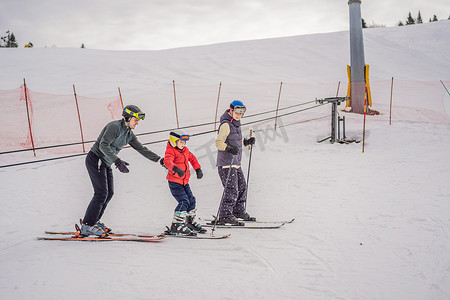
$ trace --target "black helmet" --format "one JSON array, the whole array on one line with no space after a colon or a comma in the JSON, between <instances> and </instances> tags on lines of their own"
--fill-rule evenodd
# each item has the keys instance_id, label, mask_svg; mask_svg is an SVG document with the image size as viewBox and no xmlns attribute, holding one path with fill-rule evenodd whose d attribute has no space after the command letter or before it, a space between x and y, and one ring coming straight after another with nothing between
<instances>
[{"instance_id":1,"label":"black helmet","mask_svg":"<svg viewBox=\"0 0 450 300\"><path fill-rule=\"evenodd\" d=\"M125 119L126 122L129 122L132 117L136 117L137 119L144 120L145 118L145 113L140 110L140 108L134 105L126 105L123 110L122 115Z\"/></svg>"}]
</instances>

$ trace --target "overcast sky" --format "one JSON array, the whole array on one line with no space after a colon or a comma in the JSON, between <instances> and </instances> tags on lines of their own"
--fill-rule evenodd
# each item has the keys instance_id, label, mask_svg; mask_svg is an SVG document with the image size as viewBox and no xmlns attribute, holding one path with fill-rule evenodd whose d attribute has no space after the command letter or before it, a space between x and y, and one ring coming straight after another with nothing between
<instances>
[{"instance_id":1,"label":"overcast sky","mask_svg":"<svg viewBox=\"0 0 450 300\"><path fill-rule=\"evenodd\" d=\"M348 30L348 0L322 0L318 1L306 0L0 0L0 35L4 36L7 30L14 33L21 48L31 40L35 47L80 47L82 43L89 49L142 50L153 50L210 44L231 41L248 40ZM375 24L394 26L400 21L405 21L410 11L415 19L419 10L425 23L436 14L439 19L447 19L450 14L450 0L362 0L362 16L368 25Z\"/></svg>"}]
</instances>

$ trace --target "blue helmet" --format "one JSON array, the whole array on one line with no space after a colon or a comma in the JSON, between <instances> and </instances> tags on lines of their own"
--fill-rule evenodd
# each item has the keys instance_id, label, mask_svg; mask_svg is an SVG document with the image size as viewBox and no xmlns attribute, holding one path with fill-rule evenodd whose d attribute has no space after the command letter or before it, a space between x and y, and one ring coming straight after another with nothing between
<instances>
[{"instance_id":1,"label":"blue helmet","mask_svg":"<svg viewBox=\"0 0 450 300\"><path fill-rule=\"evenodd\" d=\"M240 113L244 114L246 110L246 107L242 101L238 100L235 100L230 103L230 112L231 114L233 110L239 113Z\"/></svg>"}]
</instances>

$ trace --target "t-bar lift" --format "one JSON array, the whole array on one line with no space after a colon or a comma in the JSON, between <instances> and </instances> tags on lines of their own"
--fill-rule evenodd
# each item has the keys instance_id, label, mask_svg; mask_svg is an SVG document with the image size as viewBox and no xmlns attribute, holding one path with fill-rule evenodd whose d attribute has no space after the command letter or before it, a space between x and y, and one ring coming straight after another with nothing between
<instances>
[{"instance_id":1,"label":"t-bar lift","mask_svg":"<svg viewBox=\"0 0 450 300\"><path fill-rule=\"evenodd\" d=\"M331 135L319 141L320 142L330 139L330 143L334 143L337 141L343 143L347 143L352 141L346 141L345 130L345 115L342 118L337 115L337 106L343 102L351 99L347 97L330 97L328 98L320 99L316 99L316 103L325 104L329 103L332 105L331 118ZM343 125L343 139L340 138L340 121ZM336 124L337 128L338 137L336 140Z\"/></svg>"}]
</instances>

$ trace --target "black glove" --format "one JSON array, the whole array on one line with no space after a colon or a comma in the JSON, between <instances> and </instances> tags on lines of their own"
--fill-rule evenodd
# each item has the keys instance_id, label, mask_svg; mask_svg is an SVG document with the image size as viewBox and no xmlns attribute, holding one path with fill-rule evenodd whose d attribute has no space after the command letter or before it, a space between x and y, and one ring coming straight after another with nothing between
<instances>
[{"instance_id":1,"label":"black glove","mask_svg":"<svg viewBox=\"0 0 450 300\"><path fill-rule=\"evenodd\" d=\"M201 169L200 168L195 170L197 175L197 179L201 179L203 177L203 173Z\"/></svg>"},{"instance_id":2,"label":"black glove","mask_svg":"<svg viewBox=\"0 0 450 300\"><path fill-rule=\"evenodd\" d=\"M163 167L167 169L167 168L164 164L164 158L165 157L161 158L159 162L161 165Z\"/></svg>"},{"instance_id":3,"label":"black glove","mask_svg":"<svg viewBox=\"0 0 450 300\"><path fill-rule=\"evenodd\" d=\"M184 175L184 171L179 168L175 166L174 166L172 170L173 171L178 174L179 177L183 177Z\"/></svg>"},{"instance_id":4,"label":"black glove","mask_svg":"<svg viewBox=\"0 0 450 300\"><path fill-rule=\"evenodd\" d=\"M230 153L234 155L237 155L239 151L239 148L236 146L230 146L228 144L225 150L225 151Z\"/></svg>"},{"instance_id":5,"label":"black glove","mask_svg":"<svg viewBox=\"0 0 450 300\"><path fill-rule=\"evenodd\" d=\"M119 158L116 158L118 159L114 162L117 169L119 169L120 172L125 173L129 173L129 169L126 166L130 164L124 161Z\"/></svg>"},{"instance_id":6,"label":"black glove","mask_svg":"<svg viewBox=\"0 0 450 300\"><path fill-rule=\"evenodd\" d=\"M251 137L249 138L245 138L243 142L244 146L253 145L255 144L255 137Z\"/></svg>"}]
</instances>

